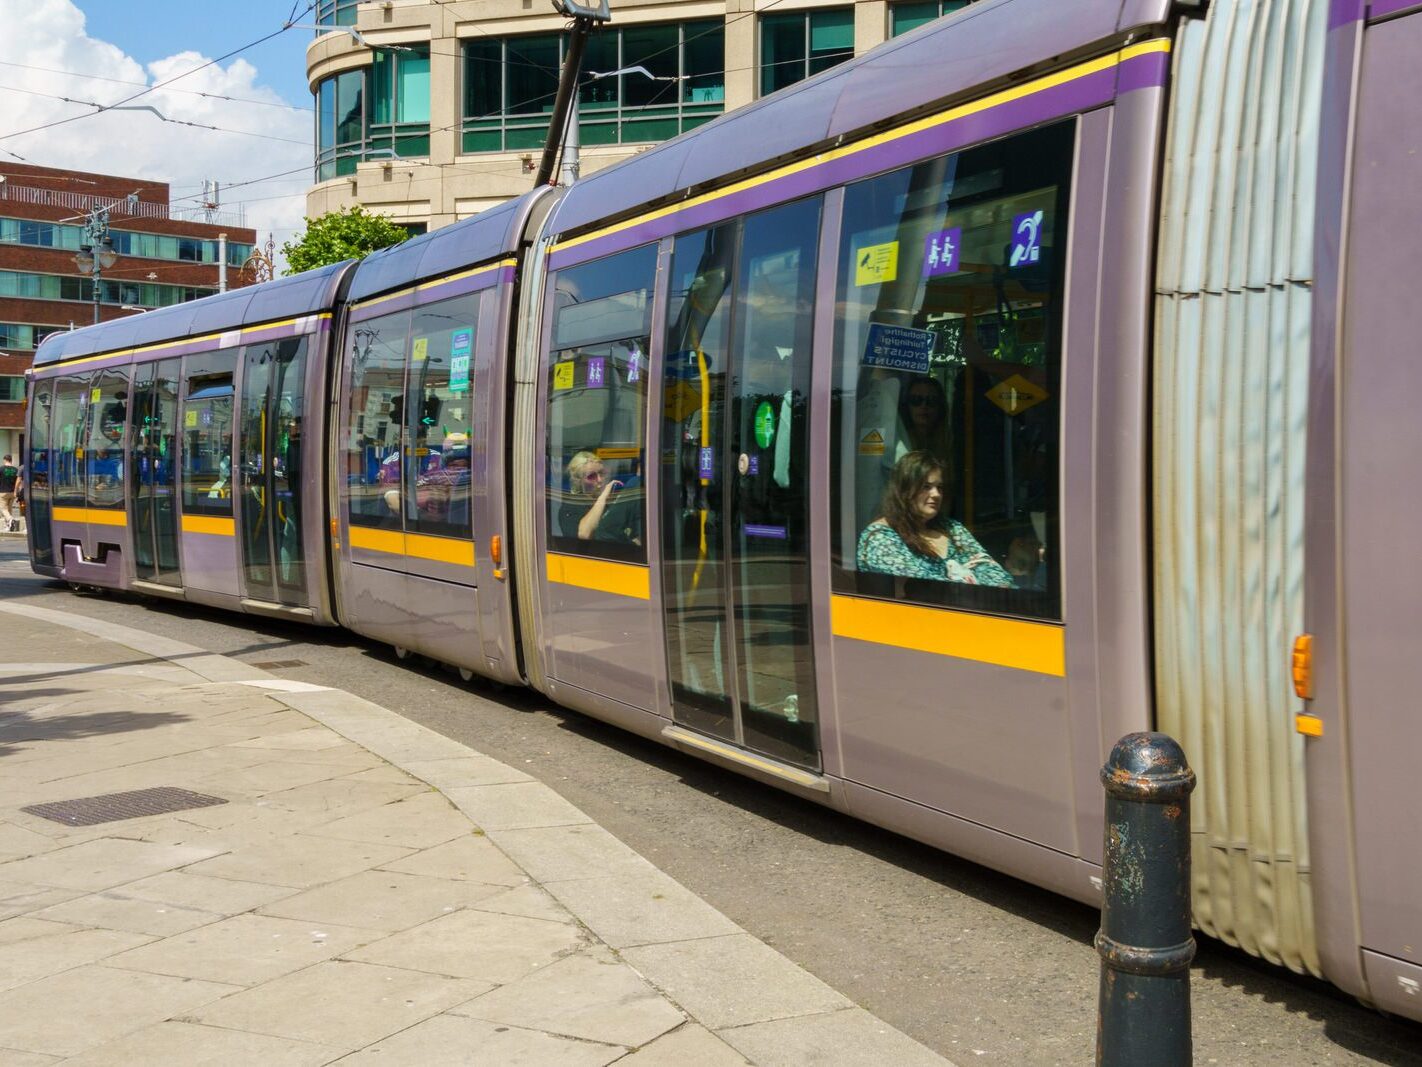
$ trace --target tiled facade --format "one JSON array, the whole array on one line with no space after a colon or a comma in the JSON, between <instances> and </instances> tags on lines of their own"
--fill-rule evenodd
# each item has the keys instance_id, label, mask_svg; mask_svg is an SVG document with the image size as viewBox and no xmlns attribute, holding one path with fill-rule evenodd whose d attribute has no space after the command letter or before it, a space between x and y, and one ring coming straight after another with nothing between
<instances>
[{"instance_id":1,"label":"tiled facade","mask_svg":"<svg viewBox=\"0 0 1422 1067\"><path fill-rule=\"evenodd\" d=\"M437 227L469 216L530 189L557 83L558 40L567 22L544 0L323 0L318 14L324 25L353 27L365 44L346 31L321 32L307 49L307 76L317 102L316 183L307 193L307 213L313 216L356 203L408 225ZM657 142L878 45L891 36L967 5L963 0L612 0L613 22L593 35L583 64L584 75L645 66L656 78L627 74L586 84L581 101L581 172L585 175L622 160Z\"/></svg>"},{"instance_id":2,"label":"tiled facade","mask_svg":"<svg viewBox=\"0 0 1422 1067\"><path fill-rule=\"evenodd\" d=\"M75 263L78 232L91 206L111 204L110 235L118 245L138 248L153 255L120 255L116 263L102 272L100 317L105 320L140 313L136 310L217 292L219 273L215 252L218 235L225 232L229 242L228 287L245 284L238 269L256 242L252 229L187 221L171 217L168 184L140 179L7 163L0 166L0 346L0 453L21 454L21 436L24 419L23 376L32 363L34 348L47 332L92 323L91 289ZM138 205L130 207L126 198L136 192Z\"/></svg>"}]
</instances>

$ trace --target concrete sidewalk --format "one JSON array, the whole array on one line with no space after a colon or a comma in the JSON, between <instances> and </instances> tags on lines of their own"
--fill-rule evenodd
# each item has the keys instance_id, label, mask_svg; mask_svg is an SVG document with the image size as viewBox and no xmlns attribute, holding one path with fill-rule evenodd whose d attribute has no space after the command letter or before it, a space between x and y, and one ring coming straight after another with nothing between
<instances>
[{"instance_id":1,"label":"concrete sidewalk","mask_svg":"<svg viewBox=\"0 0 1422 1067\"><path fill-rule=\"evenodd\" d=\"M673 1065L946 1064L945 1060L861 1009L730 921L529 776L342 690L285 680L195 647L74 614L0 603L0 1067L47 1064L481 1064ZM20 810L35 805L159 787L187 789L225 803L86 826L71 826ZM813 886L806 893L806 922L814 922Z\"/></svg>"}]
</instances>

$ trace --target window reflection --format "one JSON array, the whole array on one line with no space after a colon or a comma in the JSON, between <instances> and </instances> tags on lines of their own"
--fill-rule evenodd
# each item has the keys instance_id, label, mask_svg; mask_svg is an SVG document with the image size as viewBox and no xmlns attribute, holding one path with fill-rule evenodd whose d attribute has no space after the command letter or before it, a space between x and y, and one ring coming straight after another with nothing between
<instances>
[{"instance_id":1,"label":"window reflection","mask_svg":"<svg viewBox=\"0 0 1422 1067\"><path fill-rule=\"evenodd\" d=\"M649 246L559 272L556 280L553 349L549 363L548 463L547 488L550 544L557 550L644 562L645 452L646 401L652 291L655 283L656 248Z\"/></svg>"},{"instance_id":2,"label":"window reflection","mask_svg":"<svg viewBox=\"0 0 1422 1067\"><path fill-rule=\"evenodd\" d=\"M1061 280L1074 128L1065 124L922 163L847 188L840 256L835 388L834 525L832 537L840 589L1038 617L1060 617L1057 549Z\"/></svg>"}]
</instances>

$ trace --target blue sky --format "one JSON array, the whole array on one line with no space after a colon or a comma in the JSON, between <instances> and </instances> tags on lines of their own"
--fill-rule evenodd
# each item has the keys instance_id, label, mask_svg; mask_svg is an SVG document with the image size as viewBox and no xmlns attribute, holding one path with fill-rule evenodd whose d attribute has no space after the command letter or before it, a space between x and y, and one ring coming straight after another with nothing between
<instances>
[{"instance_id":1,"label":"blue sky","mask_svg":"<svg viewBox=\"0 0 1422 1067\"><path fill-rule=\"evenodd\" d=\"M87 35L116 45L143 64L187 50L197 51L213 59L279 28L295 10L299 16L310 0L79 0L74 3L85 15ZM314 36L311 30L293 29L262 45L240 53L260 72L259 83L274 89L285 101L304 108L312 104L305 77L304 49ZM308 12L294 21L314 24L314 13Z\"/></svg>"},{"instance_id":2,"label":"blue sky","mask_svg":"<svg viewBox=\"0 0 1422 1067\"><path fill-rule=\"evenodd\" d=\"M167 181L175 209L197 210L204 180L218 180L227 224L245 224L283 243L302 227L305 189L312 183L314 112L304 78L304 49L314 36L310 29L291 29L254 48L242 47L279 29L293 13L293 0L0 0L0 175L9 163L27 163ZM311 21L307 0L298 0L296 22ZM240 48L238 55L204 66L195 56L212 61ZM142 92L134 107L112 107Z\"/></svg>"}]
</instances>

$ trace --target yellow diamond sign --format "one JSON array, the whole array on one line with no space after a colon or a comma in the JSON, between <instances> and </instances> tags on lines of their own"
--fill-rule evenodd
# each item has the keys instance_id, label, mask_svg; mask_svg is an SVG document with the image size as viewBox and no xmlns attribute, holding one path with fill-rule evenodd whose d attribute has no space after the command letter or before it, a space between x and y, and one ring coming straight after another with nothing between
<instances>
[{"instance_id":1,"label":"yellow diamond sign","mask_svg":"<svg viewBox=\"0 0 1422 1067\"><path fill-rule=\"evenodd\" d=\"M1018 415L1047 399L1049 395L1045 389L1031 382L1018 373L1001 382L994 384L986 393L986 397L1010 416Z\"/></svg>"}]
</instances>

